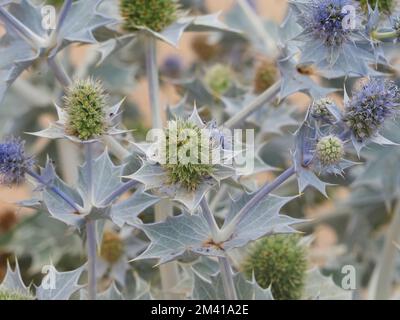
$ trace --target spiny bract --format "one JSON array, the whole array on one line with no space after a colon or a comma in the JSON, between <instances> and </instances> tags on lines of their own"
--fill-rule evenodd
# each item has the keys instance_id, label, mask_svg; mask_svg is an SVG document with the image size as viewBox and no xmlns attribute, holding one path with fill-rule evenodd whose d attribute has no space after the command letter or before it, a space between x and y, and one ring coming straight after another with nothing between
<instances>
[{"instance_id":1,"label":"spiny bract","mask_svg":"<svg viewBox=\"0 0 400 320\"><path fill-rule=\"evenodd\" d=\"M105 231L103 237L100 250L100 255L103 259L111 264L115 263L120 259L123 254L124 250L124 246L123 242L121 238L117 233L110 231Z\"/></svg>"},{"instance_id":2,"label":"spiny bract","mask_svg":"<svg viewBox=\"0 0 400 320\"><path fill-rule=\"evenodd\" d=\"M124 20L123 29L129 32L134 32L138 30L138 27L146 27L156 32L160 32L179 18L179 5L176 0L121 0L120 5L120 11Z\"/></svg>"},{"instance_id":3,"label":"spiny bract","mask_svg":"<svg viewBox=\"0 0 400 320\"><path fill-rule=\"evenodd\" d=\"M400 91L393 81L386 80L378 78L374 78L360 86L360 89L355 92L350 100L346 105L346 110L344 118L345 123L348 125L357 141L362 142L366 139L370 138L375 135L385 122L385 120L395 114L400 104Z\"/></svg>"},{"instance_id":4,"label":"spiny bract","mask_svg":"<svg viewBox=\"0 0 400 320\"><path fill-rule=\"evenodd\" d=\"M217 64L207 70L206 74L204 79L205 83L212 92L214 94L218 96L223 95L231 87L232 83L232 78L233 74L231 69L227 65Z\"/></svg>"},{"instance_id":5,"label":"spiny bract","mask_svg":"<svg viewBox=\"0 0 400 320\"><path fill-rule=\"evenodd\" d=\"M210 139L206 139L206 145L204 145L204 136L201 129L191 121L178 119L178 120L169 121L168 126L165 130L166 144L166 160L163 166L167 172L170 184L180 184L190 191L194 191L201 182L204 177L210 176L213 170L211 162L211 154L212 147L210 144ZM208 156L208 162L202 161L202 154L206 152L210 152ZM184 160L186 156L188 161ZM194 155L191 151L195 151Z\"/></svg>"},{"instance_id":6,"label":"spiny bract","mask_svg":"<svg viewBox=\"0 0 400 320\"><path fill-rule=\"evenodd\" d=\"M66 125L66 129L67 133L77 137L82 140L88 140L104 133L107 126L105 119L105 113L104 109L106 105L106 96L103 88L100 82L92 79L86 80L79 80L73 83L67 90L67 92L64 98L65 103L65 107L68 117Z\"/></svg>"},{"instance_id":7,"label":"spiny bract","mask_svg":"<svg viewBox=\"0 0 400 320\"><path fill-rule=\"evenodd\" d=\"M24 181L25 173L32 168L34 162L32 158L26 156L25 151L24 145L24 141L14 138L9 138L4 142L0 144L0 183L5 185L18 184Z\"/></svg>"},{"instance_id":8,"label":"spiny bract","mask_svg":"<svg viewBox=\"0 0 400 320\"><path fill-rule=\"evenodd\" d=\"M306 249L298 243L300 237L296 235L273 235L260 240L256 242L249 255L244 263L244 271L249 278L254 274L256 280L259 285L264 288L271 287L273 298L279 300L292 300L301 298L306 276L307 266Z\"/></svg>"},{"instance_id":9,"label":"spiny bract","mask_svg":"<svg viewBox=\"0 0 400 320\"><path fill-rule=\"evenodd\" d=\"M257 95L263 92L269 88L269 87L275 83L278 76L278 70L276 65L271 61L264 61L257 67L256 72L254 79L254 91Z\"/></svg>"},{"instance_id":10,"label":"spiny bract","mask_svg":"<svg viewBox=\"0 0 400 320\"><path fill-rule=\"evenodd\" d=\"M318 141L316 148L316 153L319 160L322 166L329 166L338 164L342 160L344 153L344 148L342 140L335 136L330 135L322 138Z\"/></svg>"}]
</instances>

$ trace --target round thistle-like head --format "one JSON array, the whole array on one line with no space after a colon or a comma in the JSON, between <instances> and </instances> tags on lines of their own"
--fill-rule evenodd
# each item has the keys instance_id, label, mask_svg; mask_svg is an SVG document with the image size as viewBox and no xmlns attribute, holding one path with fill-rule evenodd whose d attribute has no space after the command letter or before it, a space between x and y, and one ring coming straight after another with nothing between
<instances>
[{"instance_id":1,"label":"round thistle-like head","mask_svg":"<svg viewBox=\"0 0 400 320\"><path fill-rule=\"evenodd\" d=\"M205 177L209 177L213 170L212 161L212 145L211 140L197 125L190 121L178 119L178 120L169 121L168 126L165 130L165 138L166 142L165 155L165 160L162 165L167 172L169 183L174 184L180 184L189 191L195 191ZM208 153L206 157L203 156Z\"/></svg>"},{"instance_id":2,"label":"round thistle-like head","mask_svg":"<svg viewBox=\"0 0 400 320\"><path fill-rule=\"evenodd\" d=\"M34 161L32 158L27 156L25 152L24 143L21 139L15 138L9 138L4 142L0 144L0 183L6 185L18 184L24 181L26 172L32 168Z\"/></svg>"},{"instance_id":3,"label":"round thistle-like head","mask_svg":"<svg viewBox=\"0 0 400 320\"><path fill-rule=\"evenodd\" d=\"M254 79L254 91L256 94L260 94L266 90L275 83L278 76L278 70L276 66L273 62L269 61L264 61L257 67L256 72Z\"/></svg>"},{"instance_id":4,"label":"round thistle-like head","mask_svg":"<svg viewBox=\"0 0 400 320\"><path fill-rule=\"evenodd\" d=\"M191 43L191 47L198 58L204 61L209 61L215 57L219 53L221 48L218 44L210 42L209 36L205 35L198 35L193 38L193 39Z\"/></svg>"},{"instance_id":5,"label":"round thistle-like head","mask_svg":"<svg viewBox=\"0 0 400 320\"><path fill-rule=\"evenodd\" d=\"M2 232L6 232L10 230L14 225L16 225L18 220L17 219L16 213L12 210L7 210L1 213L0 214L0 231Z\"/></svg>"},{"instance_id":6,"label":"round thistle-like head","mask_svg":"<svg viewBox=\"0 0 400 320\"><path fill-rule=\"evenodd\" d=\"M331 106L335 106L335 104L333 100L329 98L322 98L314 101L311 107L310 113L312 117L318 120L328 120L331 118L331 114L329 111L329 107Z\"/></svg>"},{"instance_id":7,"label":"round thistle-like head","mask_svg":"<svg viewBox=\"0 0 400 320\"><path fill-rule=\"evenodd\" d=\"M358 0L356 1L360 2L361 7L365 13L368 13L368 3L373 10L378 4L378 7L379 11L388 14L390 14L394 8L396 3L396 0Z\"/></svg>"},{"instance_id":8,"label":"round thistle-like head","mask_svg":"<svg viewBox=\"0 0 400 320\"><path fill-rule=\"evenodd\" d=\"M179 18L179 3L175 0L120 0L120 12L124 20L123 27L124 31L133 32L138 31L138 27L146 27L156 32L160 32Z\"/></svg>"},{"instance_id":9,"label":"round thistle-like head","mask_svg":"<svg viewBox=\"0 0 400 320\"><path fill-rule=\"evenodd\" d=\"M300 237L296 235L274 235L262 239L256 242L249 255L245 261L243 267L244 271L249 278L253 273L257 282L261 287L266 288L271 287L273 297L277 300L293 300L301 298L304 285L307 268L307 253L305 248L298 243Z\"/></svg>"},{"instance_id":10,"label":"round thistle-like head","mask_svg":"<svg viewBox=\"0 0 400 320\"><path fill-rule=\"evenodd\" d=\"M104 133L107 129L105 109L106 103L106 95L100 82L92 79L85 80L80 80L76 81L68 88L64 99L67 116L66 130L68 134L75 136L82 140L89 140Z\"/></svg>"},{"instance_id":11,"label":"round thistle-like head","mask_svg":"<svg viewBox=\"0 0 400 320\"><path fill-rule=\"evenodd\" d=\"M393 81L391 81L379 78L375 78L361 85L361 86L358 90L354 92L352 97L346 105L346 110L344 118L345 122L352 132L357 141L362 142L376 134L383 125L386 119L394 115L397 111L400 104L400 91Z\"/></svg>"},{"instance_id":12,"label":"round thistle-like head","mask_svg":"<svg viewBox=\"0 0 400 320\"><path fill-rule=\"evenodd\" d=\"M326 46L338 46L347 41L353 29L345 27L343 22L348 13L347 11L343 11L344 6L353 5L355 3L351 0L314 0L312 10L309 21L305 21L309 24L307 27L311 29L315 36L323 41Z\"/></svg>"},{"instance_id":13,"label":"round thistle-like head","mask_svg":"<svg viewBox=\"0 0 400 320\"><path fill-rule=\"evenodd\" d=\"M207 86L216 96L220 96L227 92L232 85L232 78L233 74L232 70L227 65L217 64L207 70L206 75L205 73L204 81Z\"/></svg>"},{"instance_id":14,"label":"round thistle-like head","mask_svg":"<svg viewBox=\"0 0 400 320\"><path fill-rule=\"evenodd\" d=\"M34 297L29 295L23 294L21 293L8 290L0 289L0 301L3 300L34 300Z\"/></svg>"},{"instance_id":15,"label":"round thistle-like head","mask_svg":"<svg viewBox=\"0 0 400 320\"><path fill-rule=\"evenodd\" d=\"M172 55L167 57L164 61L161 69L164 74L169 77L173 78L177 78L181 74L183 67L181 58L178 56Z\"/></svg>"},{"instance_id":16,"label":"round thistle-like head","mask_svg":"<svg viewBox=\"0 0 400 320\"><path fill-rule=\"evenodd\" d=\"M342 160L344 153L344 146L342 140L335 136L330 135L324 137L319 140L316 146L316 154L322 166L330 166L338 164Z\"/></svg>"},{"instance_id":17,"label":"round thistle-like head","mask_svg":"<svg viewBox=\"0 0 400 320\"><path fill-rule=\"evenodd\" d=\"M124 245L122 240L120 236L114 232L110 231L105 231L103 237L100 249L100 256L106 261L111 264L116 263L122 256L124 252Z\"/></svg>"}]
</instances>

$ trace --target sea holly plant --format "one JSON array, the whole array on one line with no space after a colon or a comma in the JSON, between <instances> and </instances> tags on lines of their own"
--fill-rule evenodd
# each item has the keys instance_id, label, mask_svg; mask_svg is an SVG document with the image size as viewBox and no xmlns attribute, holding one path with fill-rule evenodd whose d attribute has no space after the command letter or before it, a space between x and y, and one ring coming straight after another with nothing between
<instances>
[{"instance_id":1,"label":"sea holly plant","mask_svg":"<svg viewBox=\"0 0 400 320\"><path fill-rule=\"evenodd\" d=\"M373 277L366 271L361 278L370 279L369 289L375 297L389 297L395 270L393 256L399 223L397 162L399 153L396 117L400 107L399 80L395 65L398 52L399 26L396 4L389 1L315 0L287 0L287 15L281 23L265 21L260 17L256 1L238 0L223 23L224 15L207 12L206 6L191 6L189 1L167 0L65 0L55 8L29 0L0 1L0 20L5 30L0 42L0 93L4 99L0 112L5 124L0 129L0 184L8 188L29 187L28 197L16 204L37 212L19 221L5 221L0 213L0 254L15 250L17 257L10 255L0 287L0 300L92 300L177 299L231 300L346 299L364 294L357 286L344 287L342 278L325 276L315 267L314 237L303 237L301 231L311 235L318 224L328 218L310 219L310 212L320 211L330 195L328 207L335 211L344 210L340 222L331 225L354 260L359 257L351 249L353 234L361 238L372 232L362 229L351 232L360 218L358 206L372 203L389 211L393 221L384 240L383 259L376 264ZM199 60L186 62L178 56L166 57L163 67L159 68L158 40L177 48L184 31L212 32L212 43L204 33L192 44ZM21 245L21 234L38 233L38 225L44 228L42 237L31 238L39 247ZM331 261L342 262L341 250L323 250L327 271ZM63 237L73 236L76 241L67 241L75 248L49 248ZM147 82L147 103L140 105L142 78ZM351 190L344 202L336 200L343 190ZM40 243L56 233L57 241ZM6 112L24 105L20 114ZM133 69L138 83L127 77ZM45 271L40 280L37 273L42 265ZM385 190L370 197L371 190ZM367 239L378 248L381 242ZM42 59L52 70L43 69ZM164 99L169 91L173 92L171 99Z\"/></svg>"}]
</instances>

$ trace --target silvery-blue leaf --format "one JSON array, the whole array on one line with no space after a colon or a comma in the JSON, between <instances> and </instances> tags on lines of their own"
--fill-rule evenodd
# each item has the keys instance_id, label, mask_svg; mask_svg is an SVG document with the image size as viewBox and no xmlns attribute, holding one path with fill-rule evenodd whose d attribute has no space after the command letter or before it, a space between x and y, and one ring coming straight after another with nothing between
<instances>
[{"instance_id":1,"label":"silvery-blue leaf","mask_svg":"<svg viewBox=\"0 0 400 320\"><path fill-rule=\"evenodd\" d=\"M73 294L82 288L82 286L77 284L82 273L85 269L85 265L75 270L67 272L58 272L54 266L51 266L46 276L42 280L42 282L40 286L36 288L36 295L39 300L69 300L72 295Z\"/></svg>"},{"instance_id":2,"label":"silvery-blue leaf","mask_svg":"<svg viewBox=\"0 0 400 320\"><path fill-rule=\"evenodd\" d=\"M100 56L100 58L98 62L97 61L97 66L98 66L104 62L108 57L118 50L132 43L135 39L135 35L129 34L128 35L124 35L120 37L110 39L104 42L98 44L96 48L97 52L99 52Z\"/></svg>"},{"instance_id":3,"label":"silvery-blue leaf","mask_svg":"<svg viewBox=\"0 0 400 320\"><path fill-rule=\"evenodd\" d=\"M115 282L113 282L108 288L108 289L101 293L97 295L97 300L124 300L123 294L120 292L116 286Z\"/></svg>"},{"instance_id":4,"label":"silvery-blue leaf","mask_svg":"<svg viewBox=\"0 0 400 320\"><path fill-rule=\"evenodd\" d=\"M192 293L192 298L198 300L226 300L221 274L219 272L208 279L203 277L194 271L193 273L194 277L194 285ZM233 276L233 278L235 287L239 300L273 300L270 290L260 288L258 284L253 280L252 282L245 279L242 274L238 273Z\"/></svg>"},{"instance_id":5,"label":"silvery-blue leaf","mask_svg":"<svg viewBox=\"0 0 400 320\"><path fill-rule=\"evenodd\" d=\"M142 191L143 190L138 190L126 200L119 202L112 206L111 213L111 218L114 223L120 227L121 227L125 224L134 225L138 223L138 215L142 212L147 208L157 203L160 199Z\"/></svg>"},{"instance_id":6,"label":"silvery-blue leaf","mask_svg":"<svg viewBox=\"0 0 400 320\"><path fill-rule=\"evenodd\" d=\"M90 180L89 175L89 167L87 162L79 169L79 174L78 189L84 199L91 202L91 204L101 207L103 205L103 201L114 191L122 185L121 179L122 173L122 166L114 166L106 149L98 158L93 160L91 165L91 169L93 173L92 187L89 187ZM88 195L88 190L92 190L92 194Z\"/></svg>"},{"instance_id":7,"label":"silvery-blue leaf","mask_svg":"<svg viewBox=\"0 0 400 320\"><path fill-rule=\"evenodd\" d=\"M217 12L212 14L196 16L192 20L191 24L187 27L187 31L203 32L212 31L223 31L228 32L241 33L241 31L237 29L231 28L224 23L219 19L221 12Z\"/></svg>"},{"instance_id":8,"label":"silvery-blue leaf","mask_svg":"<svg viewBox=\"0 0 400 320\"><path fill-rule=\"evenodd\" d=\"M194 271L203 277L209 280L210 280L210 276L215 274L218 273L219 269L219 265L217 261L209 257L205 256L201 256L191 267Z\"/></svg>"},{"instance_id":9,"label":"silvery-blue leaf","mask_svg":"<svg viewBox=\"0 0 400 320\"><path fill-rule=\"evenodd\" d=\"M178 47L180 39L182 36L185 30L190 24L193 20L190 18L185 18L177 21L162 31L160 39L167 42L175 47Z\"/></svg>"},{"instance_id":10,"label":"silvery-blue leaf","mask_svg":"<svg viewBox=\"0 0 400 320\"><path fill-rule=\"evenodd\" d=\"M12 270L10 265L11 264L7 263L7 271L5 276L1 284L0 285L0 290L5 290L19 293L25 295L30 295L30 293L29 289L24 283L21 276L18 261L16 261L16 265L14 270Z\"/></svg>"},{"instance_id":11,"label":"silvery-blue leaf","mask_svg":"<svg viewBox=\"0 0 400 320\"><path fill-rule=\"evenodd\" d=\"M291 218L291 217L279 214L282 207L296 197L281 197L273 195L269 195L261 201L249 211L247 215L242 218L239 222L235 224L235 227L231 237L223 243L223 249L228 250L233 248L242 247L252 241L256 240L264 236L282 233L291 233L296 232L292 227L292 225L302 222L302 220ZM228 226L240 210L253 195L245 194L242 197L236 200L232 201L232 206L224 224L224 227Z\"/></svg>"},{"instance_id":12,"label":"silvery-blue leaf","mask_svg":"<svg viewBox=\"0 0 400 320\"><path fill-rule=\"evenodd\" d=\"M352 294L351 290L345 290L337 286L333 281L331 277L327 277L323 276L318 268L315 268L307 272L306 282L302 299L308 300L312 299L321 300L352 300Z\"/></svg>"},{"instance_id":13,"label":"silvery-blue leaf","mask_svg":"<svg viewBox=\"0 0 400 320\"><path fill-rule=\"evenodd\" d=\"M73 3L70 10L65 18L64 22L59 30L57 30L58 44L60 47L64 47L70 43L76 42L85 43L95 43L97 42L93 35L94 30L112 23L116 21L115 20L104 15L97 10L99 5L104 1L102 0L81 0Z\"/></svg>"},{"instance_id":14,"label":"silvery-blue leaf","mask_svg":"<svg viewBox=\"0 0 400 320\"><path fill-rule=\"evenodd\" d=\"M315 83L308 75L301 74L296 66L297 65L292 56L288 56L278 60L278 63L281 75L281 89L279 95L280 100L282 100L288 96L299 91L308 93L315 98L321 98L325 97L330 93L337 91L337 89L331 88L324 88Z\"/></svg>"},{"instance_id":15,"label":"silvery-blue leaf","mask_svg":"<svg viewBox=\"0 0 400 320\"><path fill-rule=\"evenodd\" d=\"M217 246L210 244L211 233L207 223L201 215L192 215L182 214L174 217L168 217L166 221L157 223L147 224L137 224L136 226L144 231L151 241L150 246L136 259L158 259L160 265L161 264L176 259L185 254L186 250L203 255L223 256L225 252Z\"/></svg>"},{"instance_id":16,"label":"silvery-blue leaf","mask_svg":"<svg viewBox=\"0 0 400 320\"><path fill-rule=\"evenodd\" d=\"M205 87L202 81L196 77L192 78L179 80L172 82L182 88L184 93L187 98L186 102L190 105L197 103L197 105L202 106L206 105L213 101L214 101L214 97L210 93Z\"/></svg>"}]
</instances>

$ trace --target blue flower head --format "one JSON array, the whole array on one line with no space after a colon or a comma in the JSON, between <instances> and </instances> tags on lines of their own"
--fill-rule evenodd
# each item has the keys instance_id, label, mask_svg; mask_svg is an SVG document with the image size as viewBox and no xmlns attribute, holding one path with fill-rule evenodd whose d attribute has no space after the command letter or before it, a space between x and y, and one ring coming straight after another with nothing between
<instances>
[{"instance_id":1,"label":"blue flower head","mask_svg":"<svg viewBox=\"0 0 400 320\"><path fill-rule=\"evenodd\" d=\"M347 125L358 142L363 142L367 139L373 137L383 125L386 119L395 115L397 112L400 105L400 91L393 81L386 80L379 78L374 78L363 84L353 95L346 105L346 110L344 120Z\"/></svg>"},{"instance_id":2,"label":"blue flower head","mask_svg":"<svg viewBox=\"0 0 400 320\"><path fill-rule=\"evenodd\" d=\"M24 181L26 171L30 169L33 165L34 161L31 157L27 157L25 153L24 143L21 139L15 138L10 138L0 144L0 183L5 185L18 184Z\"/></svg>"},{"instance_id":3,"label":"blue flower head","mask_svg":"<svg viewBox=\"0 0 400 320\"><path fill-rule=\"evenodd\" d=\"M344 8L346 6L352 5L354 8L352 0L314 0L308 23L315 36L323 40L324 44L328 46L337 46L348 40L353 29L344 27L344 20L348 13Z\"/></svg>"}]
</instances>

